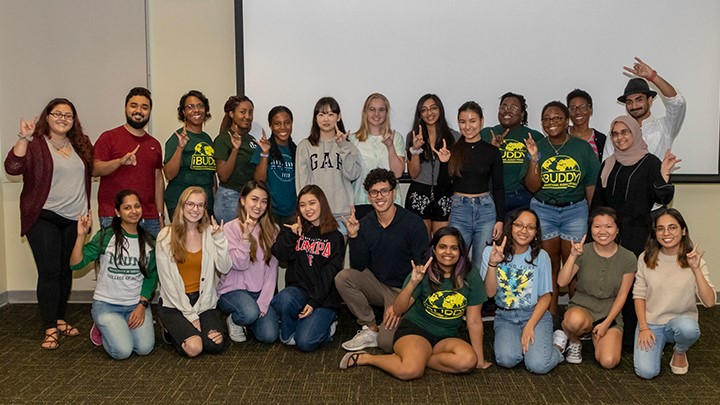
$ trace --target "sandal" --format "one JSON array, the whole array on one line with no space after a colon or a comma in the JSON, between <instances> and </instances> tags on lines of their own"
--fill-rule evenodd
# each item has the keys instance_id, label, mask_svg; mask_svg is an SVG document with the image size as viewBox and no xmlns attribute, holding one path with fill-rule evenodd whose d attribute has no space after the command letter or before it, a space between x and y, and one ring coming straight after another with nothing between
<instances>
[{"instance_id":1,"label":"sandal","mask_svg":"<svg viewBox=\"0 0 720 405\"><path fill-rule=\"evenodd\" d=\"M79 330L68 323L63 321L64 322L61 322L57 323L57 329L60 334L60 335L70 337L78 336L80 334Z\"/></svg>"},{"instance_id":2,"label":"sandal","mask_svg":"<svg viewBox=\"0 0 720 405\"><path fill-rule=\"evenodd\" d=\"M46 350L56 350L59 346L59 331L55 328L50 328L56 331L48 333L46 330L44 339L41 345L42 348Z\"/></svg>"},{"instance_id":3,"label":"sandal","mask_svg":"<svg viewBox=\"0 0 720 405\"><path fill-rule=\"evenodd\" d=\"M367 354L367 352L362 350L355 352L349 352L345 354L341 360L339 367L344 370L348 368L357 366L359 357L363 354Z\"/></svg>"}]
</instances>

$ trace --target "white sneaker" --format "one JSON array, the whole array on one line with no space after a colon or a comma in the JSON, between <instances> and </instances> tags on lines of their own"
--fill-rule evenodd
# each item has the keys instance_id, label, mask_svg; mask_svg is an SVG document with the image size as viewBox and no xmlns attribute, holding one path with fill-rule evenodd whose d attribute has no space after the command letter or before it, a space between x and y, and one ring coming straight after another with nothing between
<instances>
[{"instance_id":1,"label":"white sneaker","mask_svg":"<svg viewBox=\"0 0 720 405\"><path fill-rule=\"evenodd\" d=\"M567 344L568 338L564 331L562 330L556 330L553 334L553 345L557 346L561 352L561 353L564 352Z\"/></svg>"},{"instance_id":2,"label":"white sneaker","mask_svg":"<svg viewBox=\"0 0 720 405\"><path fill-rule=\"evenodd\" d=\"M578 364L582 363L582 344L578 342L578 343L569 342L567 350L566 359L568 363L574 364Z\"/></svg>"},{"instance_id":3,"label":"white sneaker","mask_svg":"<svg viewBox=\"0 0 720 405\"><path fill-rule=\"evenodd\" d=\"M231 315L227 317L227 323L229 336L232 341L240 343L247 340L245 327L237 325L232 321L232 317Z\"/></svg>"},{"instance_id":4,"label":"white sneaker","mask_svg":"<svg viewBox=\"0 0 720 405\"><path fill-rule=\"evenodd\" d=\"M378 347L377 338L378 332L371 331L365 324L351 340L344 342L342 345L343 348L348 351L356 351L368 348L374 347Z\"/></svg>"}]
</instances>

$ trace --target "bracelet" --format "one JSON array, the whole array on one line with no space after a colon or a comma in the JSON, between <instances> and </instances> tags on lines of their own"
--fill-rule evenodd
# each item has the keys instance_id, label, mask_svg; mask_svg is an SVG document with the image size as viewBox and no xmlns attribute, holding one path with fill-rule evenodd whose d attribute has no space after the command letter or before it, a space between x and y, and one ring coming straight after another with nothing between
<instances>
[{"instance_id":1,"label":"bracelet","mask_svg":"<svg viewBox=\"0 0 720 405\"><path fill-rule=\"evenodd\" d=\"M539 155L536 157L534 157L530 156L530 160L537 163L539 162Z\"/></svg>"},{"instance_id":2,"label":"bracelet","mask_svg":"<svg viewBox=\"0 0 720 405\"><path fill-rule=\"evenodd\" d=\"M640 332L648 330L650 330L650 328L646 326L647 327L641 328L639 328L639 330Z\"/></svg>"},{"instance_id":3,"label":"bracelet","mask_svg":"<svg viewBox=\"0 0 720 405\"><path fill-rule=\"evenodd\" d=\"M19 132L18 134L18 138L23 139L29 142L33 140L34 139L32 135L27 136L21 135L23 134Z\"/></svg>"},{"instance_id":4,"label":"bracelet","mask_svg":"<svg viewBox=\"0 0 720 405\"><path fill-rule=\"evenodd\" d=\"M160 219L165 219L165 216L164 212L158 212L158 214Z\"/></svg>"},{"instance_id":5,"label":"bracelet","mask_svg":"<svg viewBox=\"0 0 720 405\"><path fill-rule=\"evenodd\" d=\"M496 266L500 263L495 263L495 264L488 262L488 267L498 267Z\"/></svg>"},{"instance_id":6,"label":"bracelet","mask_svg":"<svg viewBox=\"0 0 720 405\"><path fill-rule=\"evenodd\" d=\"M657 76L657 72L654 70L653 70L651 75L646 79L652 83Z\"/></svg>"},{"instance_id":7,"label":"bracelet","mask_svg":"<svg viewBox=\"0 0 720 405\"><path fill-rule=\"evenodd\" d=\"M421 149L410 148L409 150L412 156L413 155L419 155L424 151L420 148Z\"/></svg>"},{"instance_id":8,"label":"bracelet","mask_svg":"<svg viewBox=\"0 0 720 405\"><path fill-rule=\"evenodd\" d=\"M269 153L260 153L260 157L263 158L267 158L269 157Z\"/></svg>"}]
</instances>

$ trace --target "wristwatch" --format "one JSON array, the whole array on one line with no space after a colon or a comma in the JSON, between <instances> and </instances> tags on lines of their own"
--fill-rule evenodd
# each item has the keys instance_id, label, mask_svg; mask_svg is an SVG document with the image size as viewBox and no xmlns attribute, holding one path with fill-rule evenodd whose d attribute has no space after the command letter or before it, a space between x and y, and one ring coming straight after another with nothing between
<instances>
[{"instance_id":1,"label":"wristwatch","mask_svg":"<svg viewBox=\"0 0 720 405\"><path fill-rule=\"evenodd\" d=\"M149 304L149 301L145 299L140 299L138 304L144 306L142 307L148 308Z\"/></svg>"}]
</instances>

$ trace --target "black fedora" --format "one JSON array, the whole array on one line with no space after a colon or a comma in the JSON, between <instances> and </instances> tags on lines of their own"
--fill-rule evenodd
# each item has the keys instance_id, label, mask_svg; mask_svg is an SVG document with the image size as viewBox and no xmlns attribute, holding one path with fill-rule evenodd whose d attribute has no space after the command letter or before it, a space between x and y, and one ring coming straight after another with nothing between
<instances>
[{"instance_id":1,"label":"black fedora","mask_svg":"<svg viewBox=\"0 0 720 405\"><path fill-rule=\"evenodd\" d=\"M619 96L617 99L619 102L624 104L628 95L640 93L645 94L649 97L655 97L658 93L650 89L648 84L645 79L639 78L634 78L629 80L625 88L623 95Z\"/></svg>"}]
</instances>

